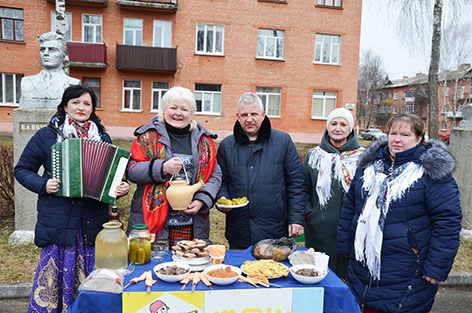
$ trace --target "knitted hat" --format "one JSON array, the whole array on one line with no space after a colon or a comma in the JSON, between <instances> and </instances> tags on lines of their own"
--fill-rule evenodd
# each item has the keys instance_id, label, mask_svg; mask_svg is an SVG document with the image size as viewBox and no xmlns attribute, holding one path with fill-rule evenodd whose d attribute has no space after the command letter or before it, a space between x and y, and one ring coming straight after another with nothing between
<instances>
[{"instance_id":1,"label":"knitted hat","mask_svg":"<svg viewBox=\"0 0 472 313\"><path fill-rule=\"evenodd\" d=\"M334 110L328 115L327 122L327 126L329 126L330 122L335 118L341 117L345 119L348 122L350 129L349 131L351 132L353 128L354 124L353 117L350 111L344 108L338 108Z\"/></svg>"}]
</instances>

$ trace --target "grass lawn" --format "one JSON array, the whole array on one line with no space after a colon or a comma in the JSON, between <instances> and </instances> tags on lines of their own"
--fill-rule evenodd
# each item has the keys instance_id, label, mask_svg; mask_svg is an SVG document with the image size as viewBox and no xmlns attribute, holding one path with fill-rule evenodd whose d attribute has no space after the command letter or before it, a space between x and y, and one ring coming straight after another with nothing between
<instances>
[{"instance_id":1,"label":"grass lawn","mask_svg":"<svg viewBox=\"0 0 472 313\"><path fill-rule=\"evenodd\" d=\"M33 281L39 256L41 250L32 244L17 246L8 245L8 238L14 230L14 218L0 219L0 284L32 283ZM228 245L227 241L224 237L225 223L225 219L224 214L212 208L210 215L211 227L210 234L210 238L214 243ZM462 272L472 272L472 242L461 241L461 245L453 267L453 271ZM128 212L130 207L131 199L135 189L135 185L131 184L132 189L128 195L118 200L117 205L122 217L122 221L126 224L128 219ZM302 158L313 145L303 145L299 144L297 147ZM130 148L131 142L116 142L116 144L128 149ZM361 144L367 146L372 142L360 140ZM2 143L11 141L0 139ZM32 205L36 205L36 200L32 201Z\"/></svg>"}]
</instances>

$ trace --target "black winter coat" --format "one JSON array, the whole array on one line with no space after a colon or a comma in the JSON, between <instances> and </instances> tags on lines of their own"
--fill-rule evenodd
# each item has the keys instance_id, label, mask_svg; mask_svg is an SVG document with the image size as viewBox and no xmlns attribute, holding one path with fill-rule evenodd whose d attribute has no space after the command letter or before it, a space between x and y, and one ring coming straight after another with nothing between
<instances>
[{"instance_id":1,"label":"black winter coat","mask_svg":"<svg viewBox=\"0 0 472 313\"><path fill-rule=\"evenodd\" d=\"M232 249L244 249L263 239L284 237L288 235L288 224L304 225L305 203L305 192L303 167L295 146L288 134L271 128L269 119L266 117L262 124L256 142L250 142L240 125L236 122L233 135L226 137L221 143L218 150L217 158L223 174L223 182L218 197L234 198L246 196L250 202L247 206L234 209L226 214L226 230L225 235Z\"/></svg>"},{"instance_id":2,"label":"black winter coat","mask_svg":"<svg viewBox=\"0 0 472 313\"><path fill-rule=\"evenodd\" d=\"M79 226L82 225L86 245L93 245L97 234L102 228L102 224L109 220L108 205L90 199L80 198L62 198L46 193L46 181L50 179L51 163L51 146L56 143L57 135L46 126L37 131L27 144L14 170L14 175L18 182L31 191L38 194L37 209L37 220L35 228L35 244L40 247L56 244L62 246L75 246ZM102 141L111 143L111 139L108 134L102 132L101 137ZM44 169L42 176L37 174L42 165Z\"/></svg>"}]
</instances>

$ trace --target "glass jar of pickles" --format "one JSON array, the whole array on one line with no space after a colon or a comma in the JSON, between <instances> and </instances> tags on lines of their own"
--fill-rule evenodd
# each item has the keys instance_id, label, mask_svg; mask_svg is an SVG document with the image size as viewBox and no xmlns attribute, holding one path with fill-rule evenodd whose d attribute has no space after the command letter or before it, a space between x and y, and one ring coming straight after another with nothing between
<instances>
[{"instance_id":1,"label":"glass jar of pickles","mask_svg":"<svg viewBox=\"0 0 472 313\"><path fill-rule=\"evenodd\" d=\"M148 229L148 225L144 224L136 224L132 226L132 230L129 236L130 239L129 244L129 251L128 258L131 263L140 265L149 263L151 258L151 235Z\"/></svg>"}]
</instances>

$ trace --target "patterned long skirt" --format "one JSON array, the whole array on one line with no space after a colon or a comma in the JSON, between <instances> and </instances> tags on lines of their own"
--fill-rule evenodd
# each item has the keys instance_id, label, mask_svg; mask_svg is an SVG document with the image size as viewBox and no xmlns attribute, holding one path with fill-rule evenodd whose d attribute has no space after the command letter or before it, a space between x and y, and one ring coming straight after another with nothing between
<instances>
[{"instance_id":1,"label":"patterned long skirt","mask_svg":"<svg viewBox=\"0 0 472 313\"><path fill-rule=\"evenodd\" d=\"M66 312L69 307L79 293L78 288L80 284L94 269L94 259L95 251L93 246L85 247L82 229L80 228L76 241L76 246L59 246L55 244L50 245L42 249L29 302L28 313L36 312L45 313L53 313Z\"/></svg>"}]
</instances>

